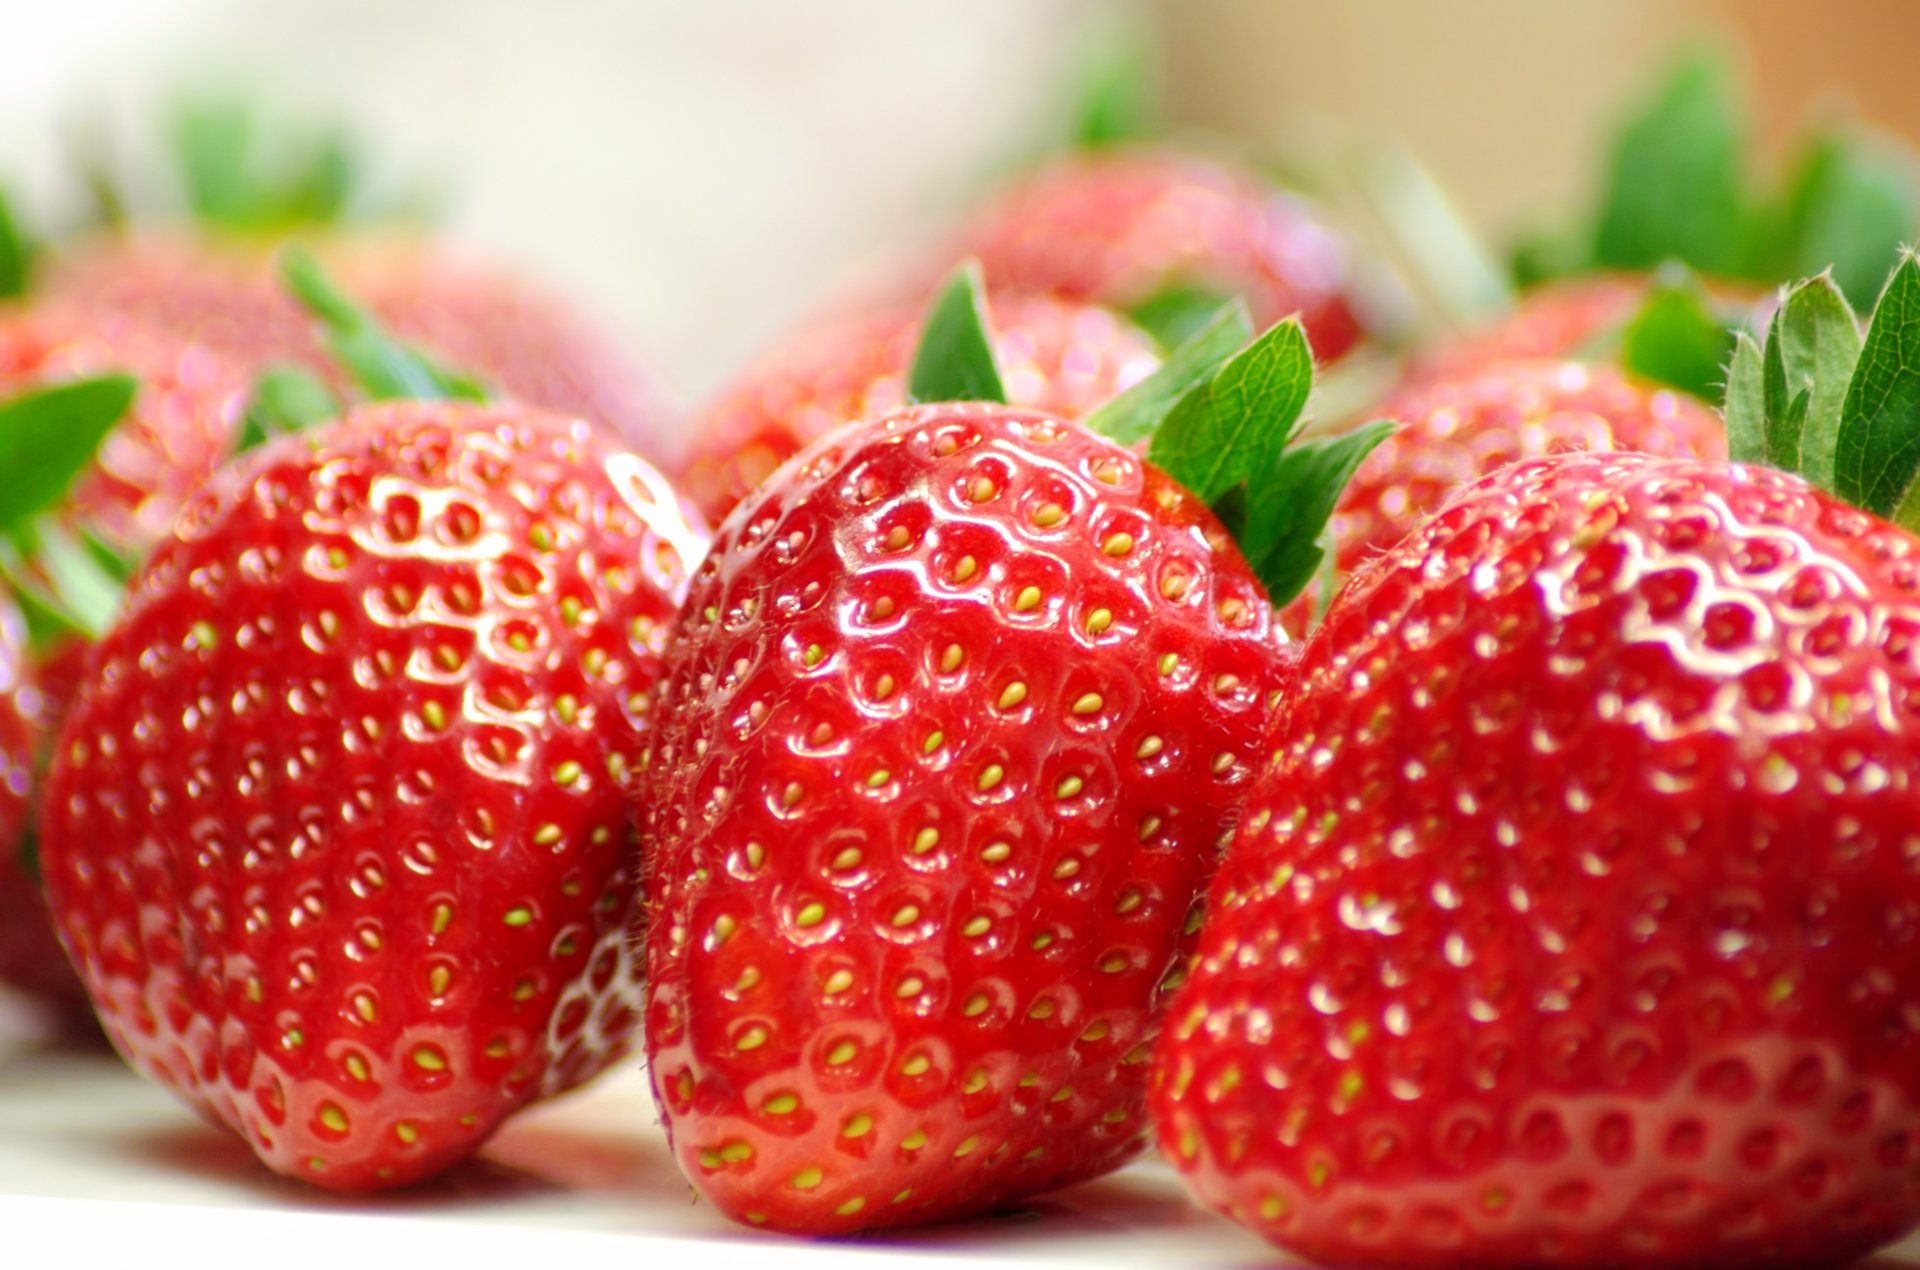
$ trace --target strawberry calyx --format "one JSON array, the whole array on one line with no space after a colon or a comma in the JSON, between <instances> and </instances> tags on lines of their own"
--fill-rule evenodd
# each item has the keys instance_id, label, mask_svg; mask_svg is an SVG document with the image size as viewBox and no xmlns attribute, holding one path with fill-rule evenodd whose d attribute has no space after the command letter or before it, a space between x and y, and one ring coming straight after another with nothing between
<instances>
[{"instance_id":1,"label":"strawberry calyx","mask_svg":"<svg viewBox=\"0 0 1920 1270\"><path fill-rule=\"evenodd\" d=\"M1569 274L1611 269L1646 270L1675 260L1711 278L1775 284L1830 267L1837 287L1857 304L1870 298L1903 244L1920 224L1920 173L1910 152L1850 121L1822 121L1807 130L1777 186L1755 174L1747 107L1728 57L1707 47L1681 57L1642 101L1626 115L1611 141L1598 206L1581 224L1523 242L1513 260L1516 279L1523 287Z\"/></svg>"},{"instance_id":2,"label":"strawberry calyx","mask_svg":"<svg viewBox=\"0 0 1920 1270\"><path fill-rule=\"evenodd\" d=\"M1693 272L1671 263L1660 270L1639 311L1617 332L1609 333L1607 343L1617 342L1617 359L1629 371L1653 382L1674 388L1716 406L1724 395L1725 369L1732 354L1736 335L1745 327L1741 319L1718 308Z\"/></svg>"},{"instance_id":3,"label":"strawberry calyx","mask_svg":"<svg viewBox=\"0 0 1920 1270\"><path fill-rule=\"evenodd\" d=\"M441 366L412 347L393 338L367 308L352 299L329 278L314 256L302 247L290 246L282 253L280 275L287 290L317 321L323 346L372 400L410 399L424 401L455 400L485 402L491 395L476 379Z\"/></svg>"},{"instance_id":4,"label":"strawberry calyx","mask_svg":"<svg viewBox=\"0 0 1920 1270\"><path fill-rule=\"evenodd\" d=\"M1215 511L1234 538L1275 606L1284 606L1303 590L1325 559L1324 530L1336 500L1362 459L1397 426L1378 420L1338 436L1300 440L1315 372L1311 348L1298 317L1285 318L1254 339L1245 305L1236 301L1220 308L1151 375L1082 418L1082 427L1123 445L1147 445L1147 457ZM953 272L935 296L909 378L914 401L1005 401L987 330L982 278L977 263L967 262Z\"/></svg>"},{"instance_id":5,"label":"strawberry calyx","mask_svg":"<svg viewBox=\"0 0 1920 1270\"><path fill-rule=\"evenodd\" d=\"M1789 289L1761 341L1739 334L1727 374L1726 416L1732 458L1794 472L1840 498L1913 531L1920 531L1920 262L1909 249L1888 277L1865 332L1830 271Z\"/></svg>"},{"instance_id":6,"label":"strawberry calyx","mask_svg":"<svg viewBox=\"0 0 1920 1270\"><path fill-rule=\"evenodd\" d=\"M32 275L36 246L15 214L4 189L0 189L0 300L13 299L26 295Z\"/></svg>"},{"instance_id":7,"label":"strawberry calyx","mask_svg":"<svg viewBox=\"0 0 1920 1270\"><path fill-rule=\"evenodd\" d=\"M129 410L139 385L131 375L108 375L64 383L17 396L0 405L0 513L0 574L22 609L32 642L38 647L76 633L96 638L113 619L129 567L114 549L83 532L77 532L50 515L75 479L92 464L101 442Z\"/></svg>"}]
</instances>

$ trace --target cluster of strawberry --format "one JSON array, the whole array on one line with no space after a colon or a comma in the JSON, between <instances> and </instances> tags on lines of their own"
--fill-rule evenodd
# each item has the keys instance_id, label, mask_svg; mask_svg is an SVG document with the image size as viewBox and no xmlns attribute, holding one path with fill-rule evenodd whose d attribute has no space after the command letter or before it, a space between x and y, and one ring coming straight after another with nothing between
<instances>
[{"instance_id":1,"label":"cluster of strawberry","mask_svg":"<svg viewBox=\"0 0 1920 1270\"><path fill-rule=\"evenodd\" d=\"M1812 1264L1861 1254L1920 1223L1920 266L1902 255L1867 325L1827 274L1758 301L1751 283L1824 240L1783 220L1751 260L1714 257L1693 197L1633 209L1649 175L1720 179L1713 94L1691 67L1629 132L1593 243L1507 317L1414 350L1374 408L1327 410L1315 370L1384 353L1345 243L1316 212L1227 160L1137 143L1054 162L1024 177L892 293L815 322L682 425L606 341L555 303L407 249L334 240L321 266L205 238L70 246L0 331L0 381L28 390L0 409L0 564L28 620L0 613L0 977L90 1006L119 1052L287 1174L343 1192L406 1185L467 1157L516 1109L589 1080L642 1043L675 1157L695 1189L736 1220L824 1235L957 1217L1105 1173L1157 1142L1202 1200L1292 1250L1340 1265ZM1863 168L1834 148L1798 195L1884 268L1911 220L1873 240ZM1733 282L1653 270L1670 257Z\"/></svg>"}]
</instances>

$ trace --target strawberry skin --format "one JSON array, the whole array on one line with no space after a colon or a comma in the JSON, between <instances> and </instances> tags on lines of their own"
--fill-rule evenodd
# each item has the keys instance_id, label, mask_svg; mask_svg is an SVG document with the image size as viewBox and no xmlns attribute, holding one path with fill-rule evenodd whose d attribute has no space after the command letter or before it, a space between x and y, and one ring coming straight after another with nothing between
<instances>
[{"instance_id":1,"label":"strawberry skin","mask_svg":"<svg viewBox=\"0 0 1920 1270\"><path fill-rule=\"evenodd\" d=\"M639 1004L637 865L624 787L665 628L705 543L661 477L582 422L512 408L403 403L360 409L330 428L272 441L198 495L132 585L123 618L97 647L57 743L40 819L48 904L111 1039L132 1064L246 1139L269 1167L331 1189L355 1191L407 1184L461 1159L521 1104L575 1086L622 1056Z\"/></svg>"},{"instance_id":2,"label":"strawberry skin","mask_svg":"<svg viewBox=\"0 0 1920 1270\"><path fill-rule=\"evenodd\" d=\"M811 327L770 354L724 392L708 413L679 486L715 524L780 464L817 437L846 422L894 411L905 403L907 374L921 326L919 308L856 312ZM997 295L993 304L994 352L1012 404L1071 417L1085 413L1151 373L1160 360L1149 338L1119 315L1096 306L1042 296Z\"/></svg>"},{"instance_id":3,"label":"strawberry skin","mask_svg":"<svg viewBox=\"0 0 1920 1270\"><path fill-rule=\"evenodd\" d=\"M22 990L65 1015L85 1018L85 999L52 930L38 880L37 865L31 857L32 786L41 736L40 709L28 662L24 624L12 602L0 594L0 981Z\"/></svg>"},{"instance_id":4,"label":"strawberry skin","mask_svg":"<svg viewBox=\"0 0 1920 1270\"><path fill-rule=\"evenodd\" d=\"M1232 850L1213 886L1202 944L1155 1058L1160 1142L1203 1200L1300 1255L1342 1266L1841 1265L1920 1220L1920 887L1913 866L1920 811L1920 641L1915 640L1920 553L1912 536L1782 473L1692 460L1620 454L1568 456L1513 466L1465 490L1424 528L1354 577L1301 655Z\"/></svg>"},{"instance_id":5,"label":"strawberry skin","mask_svg":"<svg viewBox=\"0 0 1920 1270\"><path fill-rule=\"evenodd\" d=\"M1414 369L1415 377L1460 375L1502 361L1576 357L1608 333L1625 325L1643 304L1651 288L1647 275L1603 272L1549 283L1523 294L1513 312L1484 327L1463 334L1421 354Z\"/></svg>"},{"instance_id":6,"label":"strawberry skin","mask_svg":"<svg viewBox=\"0 0 1920 1270\"><path fill-rule=\"evenodd\" d=\"M1375 413L1404 425L1363 460L1327 525L1338 569L1349 573L1400 541L1460 487L1513 462L1571 452L1634 451L1673 457L1725 458L1725 427L1718 415L1686 394L1652 385L1606 364L1571 361L1515 360L1476 366L1401 389ZM1296 637L1307 630L1316 606L1311 594L1285 609L1282 622Z\"/></svg>"},{"instance_id":7,"label":"strawberry skin","mask_svg":"<svg viewBox=\"0 0 1920 1270\"><path fill-rule=\"evenodd\" d=\"M1349 282L1342 244L1304 206L1247 170L1197 155L1157 149L1116 149L1074 155L1039 169L1001 194L964 234L960 255L977 257L995 288L1059 294L1128 311L1170 288L1192 288L1245 299L1258 329L1298 312L1319 362L1332 362L1353 346L1363 334L1346 292Z\"/></svg>"},{"instance_id":8,"label":"strawberry skin","mask_svg":"<svg viewBox=\"0 0 1920 1270\"><path fill-rule=\"evenodd\" d=\"M514 276L455 258L422 241L371 236L332 238L322 246L330 268L396 335L520 400L601 423L643 454L660 463L678 457L679 424L658 383L605 333L558 299ZM245 365L250 375L274 363L293 363L333 373L315 340L311 319L281 292L274 277L272 253L255 241L151 233L132 238L85 244L56 263L47 282L48 294L98 314L116 315L220 350Z\"/></svg>"},{"instance_id":9,"label":"strawberry skin","mask_svg":"<svg viewBox=\"0 0 1920 1270\"><path fill-rule=\"evenodd\" d=\"M1146 1062L1169 972L1197 928L1196 895L1232 822L1263 729L1278 670L1265 595L1212 513L1135 454L1051 415L977 404L918 407L832 432L775 474L723 524L671 636L642 791L651 904L647 1038L651 1075L679 1165L698 1190L731 1218L787 1231L830 1232L949 1218L1097 1175L1128 1159L1143 1143Z\"/></svg>"}]
</instances>

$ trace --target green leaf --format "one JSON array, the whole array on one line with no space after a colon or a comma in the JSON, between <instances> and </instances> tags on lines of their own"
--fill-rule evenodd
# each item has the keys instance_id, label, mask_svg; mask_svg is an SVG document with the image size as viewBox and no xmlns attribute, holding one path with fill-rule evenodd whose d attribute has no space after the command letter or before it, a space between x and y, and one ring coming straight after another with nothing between
<instances>
[{"instance_id":1,"label":"green leaf","mask_svg":"<svg viewBox=\"0 0 1920 1270\"><path fill-rule=\"evenodd\" d=\"M1106 42L1088 61L1081 80L1071 139L1076 148L1087 149L1136 142L1151 138L1160 131L1161 96L1155 43L1137 32L1125 32Z\"/></svg>"},{"instance_id":2,"label":"green leaf","mask_svg":"<svg viewBox=\"0 0 1920 1270\"><path fill-rule=\"evenodd\" d=\"M23 228L15 217L4 189L0 189L0 300L15 298L25 295L29 285L35 251L34 245L26 236Z\"/></svg>"},{"instance_id":3,"label":"green leaf","mask_svg":"<svg viewBox=\"0 0 1920 1270\"><path fill-rule=\"evenodd\" d=\"M1721 400L1724 370L1734 349L1734 330L1714 315L1700 289L1689 278L1681 281L1664 281L1651 292L1639 313L1628 325L1622 338L1621 361L1629 370L1655 382L1671 386L1710 403Z\"/></svg>"},{"instance_id":4,"label":"green leaf","mask_svg":"<svg viewBox=\"0 0 1920 1270\"><path fill-rule=\"evenodd\" d=\"M1594 267L1591 231L1582 232L1564 227L1531 230L1516 243L1510 255L1509 266L1514 286L1522 291L1561 277L1584 272Z\"/></svg>"},{"instance_id":5,"label":"green leaf","mask_svg":"<svg viewBox=\"0 0 1920 1270\"><path fill-rule=\"evenodd\" d=\"M1322 541L1325 526L1347 484L1365 457L1400 425L1390 420L1378 420L1340 436L1300 442L1287 448L1266 480L1249 483L1247 522L1239 543L1276 608L1287 604L1313 579L1327 553Z\"/></svg>"},{"instance_id":6,"label":"green leaf","mask_svg":"<svg viewBox=\"0 0 1920 1270\"><path fill-rule=\"evenodd\" d=\"M1704 50L1682 59L1652 99L1629 117L1613 142L1595 241L1595 259L1602 266L1648 269L1672 258L1714 275L1730 273L1739 262L1745 226L1742 192L1745 147L1740 106L1730 70L1720 55Z\"/></svg>"},{"instance_id":7,"label":"green leaf","mask_svg":"<svg viewBox=\"0 0 1920 1270\"><path fill-rule=\"evenodd\" d=\"M33 558L52 581L52 589L66 612L92 637L96 639L107 631L117 614L124 591L125 579L103 565L80 539L58 526L43 523L36 527Z\"/></svg>"},{"instance_id":8,"label":"green leaf","mask_svg":"<svg viewBox=\"0 0 1920 1270\"><path fill-rule=\"evenodd\" d=\"M1828 131L1811 135L1793 166L1782 197L1760 246L1754 270L1766 277L1803 277L1829 268L1840 291L1858 305L1870 302L1920 222L1920 204L1911 157L1890 144L1880 143L1854 132Z\"/></svg>"},{"instance_id":9,"label":"green leaf","mask_svg":"<svg viewBox=\"0 0 1920 1270\"><path fill-rule=\"evenodd\" d=\"M986 319L981 272L977 262L967 260L943 282L927 312L909 375L909 398L915 402L966 401L1005 403L1007 399L995 359Z\"/></svg>"},{"instance_id":10,"label":"green leaf","mask_svg":"<svg viewBox=\"0 0 1920 1270\"><path fill-rule=\"evenodd\" d=\"M138 388L137 381L130 376L116 375L65 383L0 403L0 529L18 527L58 502L78 475L89 466L102 440L126 413Z\"/></svg>"},{"instance_id":11,"label":"green leaf","mask_svg":"<svg viewBox=\"0 0 1920 1270\"><path fill-rule=\"evenodd\" d=\"M1734 461L1747 464L1764 464L1768 462L1766 441L1767 431L1761 350L1745 331L1736 333L1734 349L1728 371L1724 411L1727 427L1730 456Z\"/></svg>"},{"instance_id":12,"label":"green leaf","mask_svg":"<svg viewBox=\"0 0 1920 1270\"><path fill-rule=\"evenodd\" d=\"M1799 456L1795 470L1815 484L1831 490L1834 485L1834 462L1842 409L1862 347L1857 317L1830 277L1823 274L1793 288L1779 310L1773 328L1781 342L1781 368L1789 398L1789 415L1786 431L1798 433ZM1793 420L1793 402L1805 395L1804 418Z\"/></svg>"},{"instance_id":13,"label":"green leaf","mask_svg":"<svg viewBox=\"0 0 1920 1270\"><path fill-rule=\"evenodd\" d=\"M1798 423L1790 412L1791 392L1785 364L1784 309L1782 305L1771 320L1762 352L1762 383L1768 464L1781 470L1793 472L1800 470L1801 450Z\"/></svg>"},{"instance_id":14,"label":"green leaf","mask_svg":"<svg viewBox=\"0 0 1920 1270\"><path fill-rule=\"evenodd\" d=\"M333 357L352 374L371 399L460 400L485 401L489 395L474 379L443 369L415 349L393 339L367 310L353 301L333 284L310 253L298 246L286 248L281 257L281 277L288 290L321 323L325 343Z\"/></svg>"},{"instance_id":15,"label":"green leaf","mask_svg":"<svg viewBox=\"0 0 1920 1270\"><path fill-rule=\"evenodd\" d=\"M244 451L275 435L299 431L339 415L342 406L324 383L303 369L283 365L269 367L258 377L245 417L238 449Z\"/></svg>"},{"instance_id":16,"label":"green leaf","mask_svg":"<svg viewBox=\"0 0 1920 1270\"><path fill-rule=\"evenodd\" d=\"M1153 373L1082 418L1080 423L1089 430L1129 447L1152 435L1174 405L1194 384L1209 376L1252 338L1251 322L1244 301L1234 300L1216 309L1210 319L1188 339L1173 350Z\"/></svg>"},{"instance_id":17,"label":"green leaf","mask_svg":"<svg viewBox=\"0 0 1920 1270\"><path fill-rule=\"evenodd\" d=\"M1162 350L1171 350L1187 342L1209 325L1222 308L1234 299L1230 294L1205 288L1174 284L1162 289L1127 310L1127 315L1135 324L1152 336Z\"/></svg>"},{"instance_id":18,"label":"green leaf","mask_svg":"<svg viewBox=\"0 0 1920 1270\"><path fill-rule=\"evenodd\" d=\"M304 133L281 121L269 120L256 104L237 98L209 98L183 103L175 112L173 147L189 206L200 221L219 227L244 230L279 230L339 222L357 190L359 173L351 144L341 132L325 129Z\"/></svg>"},{"instance_id":19,"label":"green leaf","mask_svg":"<svg viewBox=\"0 0 1920 1270\"><path fill-rule=\"evenodd\" d=\"M242 228L255 223L250 213L254 190L250 173L255 149L256 116L253 111L234 101L202 101L183 104L175 116L172 140L186 199L194 217L209 223Z\"/></svg>"},{"instance_id":20,"label":"green leaf","mask_svg":"<svg viewBox=\"0 0 1920 1270\"><path fill-rule=\"evenodd\" d=\"M1313 361L1306 337L1297 319L1289 318L1275 325L1181 398L1154 434L1148 456L1196 496L1211 504L1230 488L1256 474L1270 471L1293 434L1312 385Z\"/></svg>"},{"instance_id":21,"label":"green leaf","mask_svg":"<svg viewBox=\"0 0 1920 1270\"><path fill-rule=\"evenodd\" d=\"M1842 407L1834 458L1835 492L1852 503L1882 515L1890 515L1908 491L1920 466L1920 263L1909 253L1894 270L1878 302Z\"/></svg>"}]
</instances>

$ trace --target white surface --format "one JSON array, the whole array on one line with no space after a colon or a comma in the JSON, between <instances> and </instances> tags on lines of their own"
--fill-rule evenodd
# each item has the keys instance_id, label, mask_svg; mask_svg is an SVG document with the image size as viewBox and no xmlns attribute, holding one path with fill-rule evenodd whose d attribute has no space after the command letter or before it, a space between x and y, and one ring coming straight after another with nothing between
<instances>
[{"instance_id":1,"label":"white surface","mask_svg":"<svg viewBox=\"0 0 1920 1270\"><path fill-rule=\"evenodd\" d=\"M1108 1178L1049 1196L1005 1216L850 1241L807 1241L762 1234L731 1224L695 1199L676 1171L639 1072L619 1072L581 1094L524 1114L502 1130L478 1158L427 1185L379 1197L343 1199L276 1177L257 1164L240 1139L205 1124L110 1056L37 1052L0 1057L0 1265L62 1270L71 1267L192 1265L195 1270L412 1267L667 1267L708 1263L799 1270L835 1265L867 1270L942 1262L1013 1267L1226 1266L1276 1264L1282 1259L1258 1238L1193 1207L1165 1166L1143 1162Z\"/></svg>"}]
</instances>

